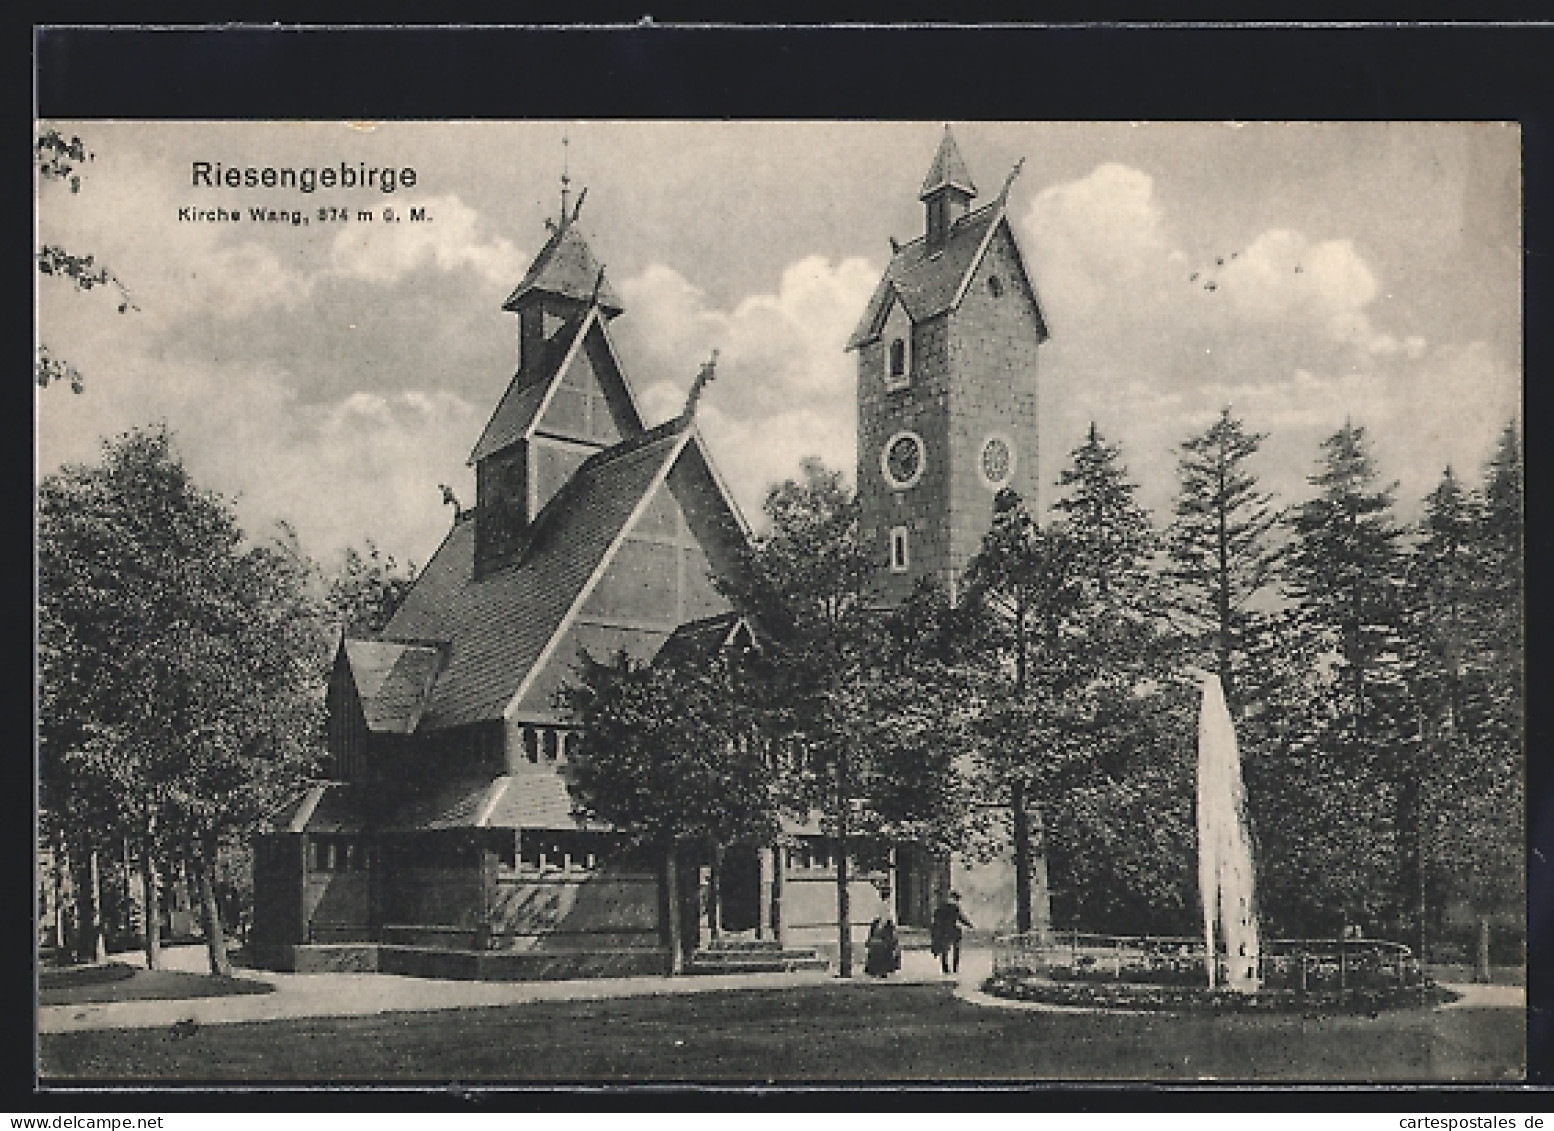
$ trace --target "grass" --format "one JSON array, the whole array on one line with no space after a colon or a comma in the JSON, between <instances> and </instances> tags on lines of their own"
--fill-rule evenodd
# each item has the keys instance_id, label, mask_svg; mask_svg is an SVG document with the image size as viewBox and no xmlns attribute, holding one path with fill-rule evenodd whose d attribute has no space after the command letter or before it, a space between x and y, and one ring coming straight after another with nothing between
<instances>
[{"instance_id":1,"label":"grass","mask_svg":"<svg viewBox=\"0 0 1554 1131\"><path fill-rule=\"evenodd\" d=\"M165 970L149 971L115 962L97 966L40 972L39 1004L43 1006L89 1004L127 1001L185 999L272 992L273 987L266 983L248 979L223 977Z\"/></svg>"},{"instance_id":2,"label":"grass","mask_svg":"<svg viewBox=\"0 0 1554 1131\"><path fill-rule=\"evenodd\" d=\"M206 1026L183 1038L163 1029L72 1032L41 1037L41 1074L47 1081L538 1082L753 1082L1117 1080L1484 1081L1519 1079L1524 1075L1524 1018L1517 1010L1395 1010L1377 1016L1153 1016L1001 1010L961 1002L943 985L859 984L518 1006Z\"/></svg>"}]
</instances>

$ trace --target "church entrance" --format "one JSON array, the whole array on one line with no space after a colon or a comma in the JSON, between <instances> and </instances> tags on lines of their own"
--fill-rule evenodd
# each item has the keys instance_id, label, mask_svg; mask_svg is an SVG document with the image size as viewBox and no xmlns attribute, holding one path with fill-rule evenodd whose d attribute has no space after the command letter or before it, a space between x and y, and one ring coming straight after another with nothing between
<instances>
[{"instance_id":1,"label":"church entrance","mask_svg":"<svg viewBox=\"0 0 1554 1131\"><path fill-rule=\"evenodd\" d=\"M760 860L757 847L740 845L726 848L722 854L718 880L718 898L721 931L729 933L752 931L759 927L761 890Z\"/></svg>"},{"instance_id":2,"label":"church entrance","mask_svg":"<svg viewBox=\"0 0 1554 1131\"><path fill-rule=\"evenodd\" d=\"M949 866L947 860L937 859L921 846L902 844L896 848L895 913L899 924L903 926L931 927L933 909L949 888Z\"/></svg>"}]
</instances>

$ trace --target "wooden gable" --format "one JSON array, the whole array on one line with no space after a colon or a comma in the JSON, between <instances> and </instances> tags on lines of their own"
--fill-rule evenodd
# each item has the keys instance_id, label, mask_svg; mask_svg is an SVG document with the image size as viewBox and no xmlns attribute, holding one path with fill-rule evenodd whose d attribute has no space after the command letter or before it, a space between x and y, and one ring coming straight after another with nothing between
<instances>
[{"instance_id":1,"label":"wooden gable","mask_svg":"<svg viewBox=\"0 0 1554 1131\"><path fill-rule=\"evenodd\" d=\"M620 650L642 662L650 661L680 625L729 611L731 606L713 579L737 568L737 547L743 535L697 444L686 443L669 469L642 501L549 655L529 681L509 717L536 720L561 718L555 699L557 690L574 677L579 657L583 652L602 662Z\"/></svg>"},{"instance_id":2,"label":"wooden gable","mask_svg":"<svg viewBox=\"0 0 1554 1131\"><path fill-rule=\"evenodd\" d=\"M369 731L364 708L352 674L345 644L342 640L337 650L326 690L326 744L330 760L329 774L333 779L349 781L358 779L364 773Z\"/></svg>"}]
</instances>

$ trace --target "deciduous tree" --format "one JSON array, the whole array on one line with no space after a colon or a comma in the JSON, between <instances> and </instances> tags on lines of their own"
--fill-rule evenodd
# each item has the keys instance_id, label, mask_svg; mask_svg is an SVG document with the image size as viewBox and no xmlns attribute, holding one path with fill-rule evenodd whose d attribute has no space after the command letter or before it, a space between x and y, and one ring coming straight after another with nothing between
<instances>
[{"instance_id":1,"label":"deciduous tree","mask_svg":"<svg viewBox=\"0 0 1554 1131\"><path fill-rule=\"evenodd\" d=\"M65 280L77 290L88 291L101 286L112 286L119 292L118 313L136 308L122 280L90 254L76 254L57 244L43 244L36 253L35 261L40 274ZM35 139L36 170L41 182L66 182L72 194L79 193L82 183L82 167L94 158L78 135L66 138L58 129L46 128ZM85 390L84 378L75 366L53 352L48 344L40 342L36 347L35 381L40 388L65 380L77 395Z\"/></svg>"},{"instance_id":2,"label":"deciduous tree","mask_svg":"<svg viewBox=\"0 0 1554 1131\"><path fill-rule=\"evenodd\" d=\"M245 836L297 785L317 757L325 633L308 585L308 564L285 544L261 545L247 541L227 501L195 486L164 427L134 430L105 444L99 465L68 465L42 481L38 496L39 588L40 766L49 805L64 811L89 852L93 835L128 835L139 845L146 883L147 943L155 949L155 874L175 852L187 858L200 881L212 972L229 972L211 874L217 847L224 837Z\"/></svg>"},{"instance_id":3,"label":"deciduous tree","mask_svg":"<svg viewBox=\"0 0 1554 1131\"><path fill-rule=\"evenodd\" d=\"M707 664L679 663L634 664L623 652L603 663L584 656L579 680L563 690L563 699L582 724L582 740L566 770L577 813L605 823L637 844L662 852L669 900L671 952L676 972L683 954L677 864L682 845L689 843L713 848L738 843L769 843L779 832L780 796L773 758L764 740L758 714L750 709L753 656L724 655Z\"/></svg>"}]
</instances>

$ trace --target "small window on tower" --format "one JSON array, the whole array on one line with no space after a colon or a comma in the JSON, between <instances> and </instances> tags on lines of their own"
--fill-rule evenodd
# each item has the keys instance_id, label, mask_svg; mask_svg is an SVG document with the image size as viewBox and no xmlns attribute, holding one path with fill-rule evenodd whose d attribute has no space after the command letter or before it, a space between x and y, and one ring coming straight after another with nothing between
<instances>
[{"instance_id":1,"label":"small window on tower","mask_svg":"<svg viewBox=\"0 0 1554 1131\"><path fill-rule=\"evenodd\" d=\"M909 381L909 349L907 341L903 338L896 338L891 341L889 348L889 365L887 385L892 388L904 387Z\"/></svg>"},{"instance_id":2,"label":"small window on tower","mask_svg":"<svg viewBox=\"0 0 1554 1131\"><path fill-rule=\"evenodd\" d=\"M892 529L890 533L890 568L892 572L900 573L908 571L909 563L908 528L904 526L899 526Z\"/></svg>"},{"instance_id":3,"label":"small window on tower","mask_svg":"<svg viewBox=\"0 0 1554 1131\"><path fill-rule=\"evenodd\" d=\"M1004 292L1004 287L1003 283L999 277L995 275L989 276L987 285L990 295L995 299L1001 298Z\"/></svg>"},{"instance_id":4,"label":"small window on tower","mask_svg":"<svg viewBox=\"0 0 1554 1131\"><path fill-rule=\"evenodd\" d=\"M523 737L526 759L530 764L538 762L538 736L534 727L530 726L523 729Z\"/></svg>"}]
</instances>

